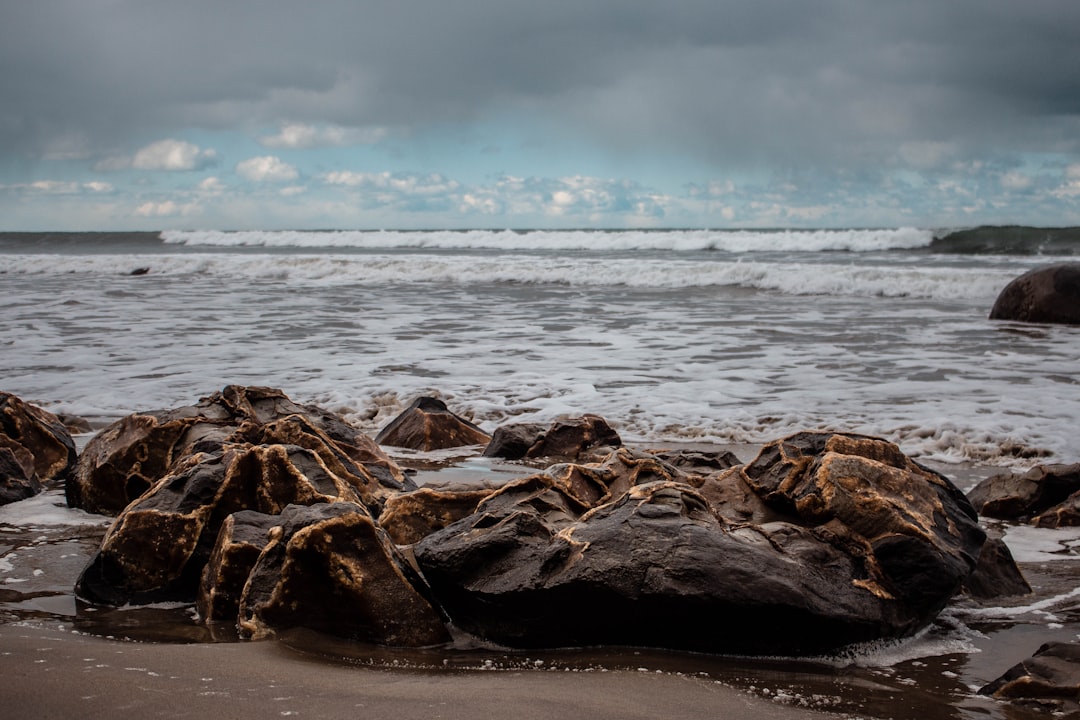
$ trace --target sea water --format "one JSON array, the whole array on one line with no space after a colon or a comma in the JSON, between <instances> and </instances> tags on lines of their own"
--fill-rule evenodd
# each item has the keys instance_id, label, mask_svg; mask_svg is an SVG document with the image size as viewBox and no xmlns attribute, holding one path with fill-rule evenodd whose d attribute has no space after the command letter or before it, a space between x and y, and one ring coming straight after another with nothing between
<instances>
[{"instance_id":1,"label":"sea water","mask_svg":"<svg viewBox=\"0 0 1080 720\"><path fill-rule=\"evenodd\" d=\"M627 440L759 443L799 430L822 427L885 436L919 459L1021 467L1042 460L1075 461L1075 429L1080 423L1080 328L989 321L988 312L1001 288L1021 273L1080 251L1080 243L1041 242L1039 234L1013 243L1014 232L983 228L980 244L952 242L941 231L899 229L838 231L541 231L44 233L0 234L0 388L52 410L104 422L132 412L188 404L231 383L277 386L299 402L319 402L373 432L419 395L436 395L489 431L507 421L541 421L588 412L602 414Z\"/></svg>"}]
</instances>

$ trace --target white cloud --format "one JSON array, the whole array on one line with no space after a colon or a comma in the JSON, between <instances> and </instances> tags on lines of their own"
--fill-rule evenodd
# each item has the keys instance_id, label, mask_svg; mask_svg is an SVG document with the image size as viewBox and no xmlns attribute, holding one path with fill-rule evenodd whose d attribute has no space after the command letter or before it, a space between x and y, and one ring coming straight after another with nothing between
<instances>
[{"instance_id":1,"label":"white cloud","mask_svg":"<svg viewBox=\"0 0 1080 720\"><path fill-rule=\"evenodd\" d=\"M131 161L131 167L143 170L187 171L203 168L217 160L216 152L211 149L203 150L193 143L171 139L166 139L151 144L137 151ZM102 162L116 162L107 160Z\"/></svg>"},{"instance_id":2,"label":"white cloud","mask_svg":"<svg viewBox=\"0 0 1080 720\"><path fill-rule=\"evenodd\" d=\"M258 142L266 147L296 149L308 149L318 147L370 144L377 142L387 135L385 128L347 128L331 125L322 127L297 123L282 125L278 134L260 137Z\"/></svg>"},{"instance_id":3,"label":"white cloud","mask_svg":"<svg viewBox=\"0 0 1080 720\"><path fill-rule=\"evenodd\" d=\"M1020 191L1025 190L1031 187L1033 183L1033 178L1026 174L1016 171L1012 171L1003 174L1000 179L1002 187L1007 190Z\"/></svg>"},{"instance_id":4,"label":"white cloud","mask_svg":"<svg viewBox=\"0 0 1080 720\"><path fill-rule=\"evenodd\" d=\"M253 182L284 182L294 180L300 175L296 168L274 156L259 156L240 162L236 167L237 174L246 179Z\"/></svg>"},{"instance_id":5,"label":"white cloud","mask_svg":"<svg viewBox=\"0 0 1080 720\"><path fill-rule=\"evenodd\" d=\"M142 204L135 209L134 214L140 217L163 217L189 215L197 214L200 210L198 203L188 203L180 204L168 199L167 201L157 202L148 201Z\"/></svg>"},{"instance_id":6,"label":"white cloud","mask_svg":"<svg viewBox=\"0 0 1080 720\"><path fill-rule=\"evenodd\" d=\"M110 183L99 181L91 181L82 184L83 189L96 193L106 193L113 192L114 188L112 184Z\"/></svg>"},{"instance_id":7,"label":"white cloud","mask_svg":"<svg viewBox=\"0 0 1080 720\"><path fill-rule=\"evenodd\" d=\"M212 176L204 179L198 183L197 188L198 191L206 193L221 193L225 188L224 184L217 176Z\"/></svg>"},{"instance_id":8,"label":"white cloud","mask_svg":"<svg viewBox=\"0 0 1080 720\"><path fill-rule=\"evenodd\" d=\"M289 197L302 194L307 192L307 186L302 186L294 185L285 187L279 190L279 194L284 197Z\"/></svg>"}]
</instances>

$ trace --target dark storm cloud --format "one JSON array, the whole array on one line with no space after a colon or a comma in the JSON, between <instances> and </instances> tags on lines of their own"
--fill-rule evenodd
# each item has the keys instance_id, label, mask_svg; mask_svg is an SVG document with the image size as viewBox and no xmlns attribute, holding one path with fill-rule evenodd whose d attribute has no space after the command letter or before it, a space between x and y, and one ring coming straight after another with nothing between
<instances>
[{"instance_id":1,"label":"dark storm cloud","mask_svg":"<svg viewBox=\"0 0 1080 720\"><path fill-rule=\"evenodd\" d=\"M285 2L102 0L37 0L5 3L0 13L0 151L5 159L60 151L100 156L172 135L186 128L238 128L254 134L287 122L324 122L350 127L385 126L407 131L516 111L620 152L656 147L713 161L749 165L762 161L799 164L829 160L854 166L881 163L906 144L951 143L953 153L1076 151L1080 88L1080 4L1073 0L822 0L696 1L556 0L540 3L505 0Z\"/></svg>"}]
</instances>

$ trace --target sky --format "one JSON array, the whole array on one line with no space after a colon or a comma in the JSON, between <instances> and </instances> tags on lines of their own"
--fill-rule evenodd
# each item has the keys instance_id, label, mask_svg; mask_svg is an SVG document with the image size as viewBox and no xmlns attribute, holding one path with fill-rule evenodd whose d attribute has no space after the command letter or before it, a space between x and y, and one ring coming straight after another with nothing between
<instances>
[{"instance_id":1,"label":"sky","mask_svg":"<svg viewBox=\"0 0 1080 720\"><path fill-rule=\"evenodd\" d=\"M0 230L305 229L739 227L960 227L984 224L1080 225L1080 3L1075 0L472 0L183 0L13 0L0 7Z\"/></svg>"}]
</instances>

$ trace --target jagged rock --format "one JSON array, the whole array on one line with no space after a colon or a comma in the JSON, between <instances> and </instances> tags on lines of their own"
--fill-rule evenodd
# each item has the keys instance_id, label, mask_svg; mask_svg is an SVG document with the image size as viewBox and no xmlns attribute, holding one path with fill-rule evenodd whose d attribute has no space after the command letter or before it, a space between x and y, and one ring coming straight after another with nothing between
<instances>
[{"instance_id":1,"label":"jagged rock","mask_svg":"<svg viewBox=\"0 0 1080 720\"><path fill-rule=\"evenodd\" d=\"M206 623L228 623L234 626L237 622L241 597L248 578L264 547L270 542L269 531L281 523L280 516L246 510L231 514L223 524L218 534L214 548L202 574L196 604L200 618Z\"/></svg>"},{"instance_id":2,"label":"jagged rock","mask_svg":"<svg viewBox=\"0 0 1080 720\"><path fill-rule=\"evenodd\" d=\"M603 458L612 448L622 447L622 440L616 431L600 416L587 414L578 418L556 421L535 435L537 425L531 423L511 424L498 428L484 453L485 457L497 457L510 460L543 459L556 462L587 462Z\"/></svg>"},{"instance_id":3,"label":"jagged rock","mask_svg":"<svg viewBox=\"0 0 1080 720\"><path fill-rule=\"evenodd\" d=\"M990 319L998 319L1037 323L1080 324L1080 263L1062 263L1032 270L1011 281L1000 293L990 312Z\"/></svg>"},{"instance_id":4,"label":"jagged rock","mask_svg":"<svg viewBox=\"0 0 1080 720\"><path fill-rule=\"evenodd\" d=\"M242 637L261 638L281 629L303 627L347 638L380 644L412 647L438 644L450 640L441 616L426 596L424 583L362 506L337 503L330 505L287 508L280 517L281 524L270 532L271 539L262 551L250 575L240 602L239 627Z\"/></svg>"},{"instance_id":5,"label":"jagged rock","mask_svg":"<svg viewBox=\"0 0 1080 720\"><path fill-rule=\"evenodd\" d=\"M454 623L482 638L517 647L607 644L640 645L701 651L797 654L828 652L850 643L908 635L926 625L971 573L985 537L968 502L947 479L912 462L889 442L863 436L804 432L766 446L753 462L709 477L696 491L685 474L660 460L615 453L608 464L637 465L637 476L599 471L597 466L561 466L511 483L481 502L474 514L420 540L413 548L418 565ZM713 486L724 479L743 483L730 493ZM734 514L767 520L752 526Z\"/></svg>"},{"instance_id":6,"label":"jagged rock","mask_svg":"<svg viewBox=\"0 0 1080 720\"><path fill-rule=\"evenodd\" d=\"M979 514L988 517L1026 522L1038 516L1045 516L1042 522L1051 527L1070 524L1080 524L1080 515L1068 512L1071 506L1075 511L1076 502L1070 497L1080 491L1080 464L1037 465L1024 473L1003 473L985 479L968 493L968 498ZM1053 509L1061 505L1060 512Z\"/></svg>"},{"instance_id":7,"label":"jagged rock","mask_svg":"<svg viewBox=\"0 0 1080 720\"><path fill-rule=\"evenodd\" d=\"M978 693L999 698L1064 698L1076 700L1080 697L1080 645L1073 643L1052 642L1042 645L1031 658L1016 665L999 678L980 689Z\"/></svg>"},{"instance_id":8,"label":"jagged rock","mask_svg":"<svg viewBox=\"0 0 1080 720\"><path fill-rule=\"evenodd\" d=\"M423 487L415 491L398 495L387 500L383 511L378 520L380 525L397 545L410 545L429 535L474 512L478 504L492 493L493 489L472 489L448 490Z\"/></svg>"},{"instance_id":9,"label":"jagged rock","mask_svg":"<svg viewBox=\"0 0 1080 720\"><path fill-rule=\"evenodd\" d=\"M9 393L0 392L0 505L24 499L37 494L49 483L67 478L76 461L76 450L71 434L56 416Z\"/></svg>"},{"instance_id":10,"label":"jagged rock","mask_svg":"<svg viewBox=\"0 0 1080 720\"><path fill-rule=\"evenodd\" d=\"M450 411L443 401L431 397L420 397L405 410L383 428L375 437L375 442L382 445L428 451L474 445L487 444L491 437L474 424Z\"/></svg>"},{"instance_id":11,"label":"jagged rock","mask_svg":"<svg viewBox=\"0 0 1080 720\"><path fill-rule=\"evenodd\" d=\"M289 504L306 505L342 501L361 503L354 483L333 473L315 452L298 446L278 445L259 446L231 445L220 453L189 456L123 511L107 532L100 548L79 579L75 594L89 602L112 605L149 602L165 599L195 600L202 572L222 526L229 515L245 509L277 515Z\"/></svg>"},{"instance_id":12,"label":"jagged rock","mask_svg":"<svg viewBox=\"0 0 1080 720\"><path fill-rule=\"evenodd\" d=\"M174 463L193 453L215 450L230 442L245 442L262 427L291 416L299 416L308 427L318 428L320 440L328 439L355 463L364 467L390 490L397 491L405 479L402 471L371 439L336 415L315 406L296 404L279 390L260 387L228 386L221 391L199 401L196 405L173 409L132 414L108 426L91 439L80 456L74 472L66 485L68 506L106 515L116 515L167 473Z\"/></svg>"},{"instance_id":13,"label":"jagged rock","mask_svg":"<svg viewBox=\"0 0 1080 720\"><path fill-rule=\"evenodd\" d=\"M738 457L733 453L729 451L669 450L649 451L652 455L683 471L688 473L706 476L732 468L742 464Z\"/></svg>"},{"instance_id":14,"label":"jagged rock","mask_svg":"<svg viewBox=\"0 0 1080 720\"><path fill-rule=\"evenodd\" d=\"M988 538L982 549L975 570L964 580L963 589L969 596L979 600L986 600L1018 595L1030 594L1032 590L1016 563L1005 542L1000 538Z\"/></svg>"}]
</instances>

